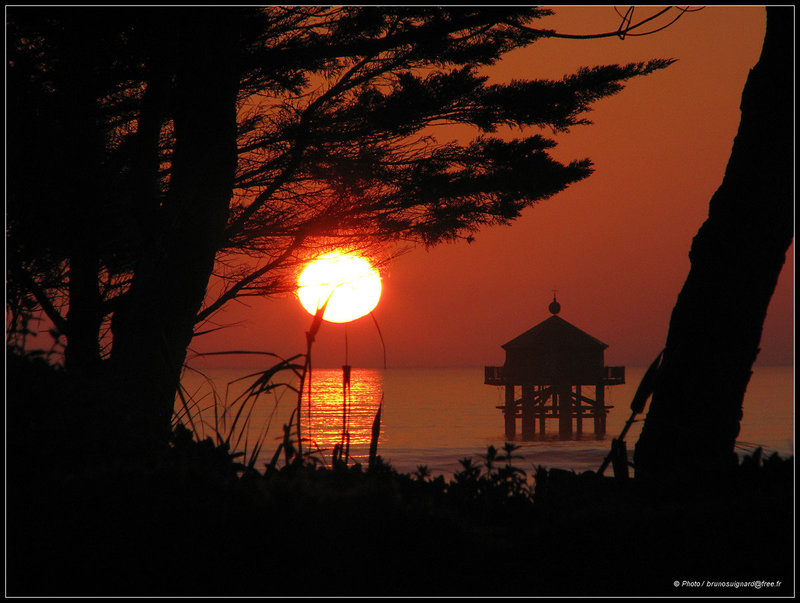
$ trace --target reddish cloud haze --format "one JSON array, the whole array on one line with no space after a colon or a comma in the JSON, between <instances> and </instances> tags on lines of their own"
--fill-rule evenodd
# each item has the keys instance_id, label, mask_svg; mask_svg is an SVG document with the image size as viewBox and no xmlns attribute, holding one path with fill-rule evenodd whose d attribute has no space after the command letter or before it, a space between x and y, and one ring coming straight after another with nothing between
<instances>
[{"instance_id":1,"label":"reddish cloud haze","mask_svg":"<svg viewBox=\"0 0 800 603\"><path fill-rule=\"evenodd\" d=\"M721 181L738 125L740 95L750 68L757 62L765 32L764 7L711 7L685 16L665 30L649 36L590 40L547 40L512 54L490 74L497 80L562 77L582 66L672 58L679 60L669 68L630 82L621 93L597 103L589 117L594 123L559 136L555 157L563 161L588 157L595 163L594 175L530 209L513 226L484 229L473 243L414 250L392 261L383 274L383 297L374 313L385 341L388 366L478 366L502 363L501 345L549 316L547 308L556 288L562 308L560 316L608 344L606 364L635 366L648 365L665 343L671 310L689 269L688 254L692 239L707 215L709 200ZM265 300L245 300L249 307L234 303L217 320L238 325L195 339L194 351L242 349L268 351L287 356L303 352L310 318L294 296ZM345 362L345 330L350 364L358 366L382 366L382 343L373 321L367 316L348 326L324 323L314 350L315 366L337 366ZM794 266L792 246L767 317L759 360L762 365L793 363ZM541 24L565 33L581 34L615 30L620 22L612 7L563 7ZM638 8L643 17L655 8Z\"/></svg>"}]
</instances>

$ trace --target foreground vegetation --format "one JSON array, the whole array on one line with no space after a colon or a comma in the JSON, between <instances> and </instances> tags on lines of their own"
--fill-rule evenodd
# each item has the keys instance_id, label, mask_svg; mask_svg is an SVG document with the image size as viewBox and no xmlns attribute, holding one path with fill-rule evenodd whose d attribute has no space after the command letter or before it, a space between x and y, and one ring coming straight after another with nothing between
<instances>
[{"instance_id":1,"label":"foreground vegetation","mask_svg":"<svg viewBox=\"0 0 800 603\"><path fill-rule=\"evenodd\" d=\"M431 478L423 467L413 474L401 474L377 458L372 467L340 463L328 468L284 449L278 466L257 471L247 469L226 447L194 440L186 429L177 428L170 447L152 459L132 458L112 444L124 426L100 425L89 417L102 417L87 391L78 405L62 375L44 363L9 355L7 467L7 593L11 595L601 595L784 595L793 593L793 460L756 454L743 460L732 479L705 490L667 488L554 469L521 467L512 445L463 462L453 479ZM672 585L692 580L781 581L781 587L712 589Z\"/></svg>"}]
</instances>

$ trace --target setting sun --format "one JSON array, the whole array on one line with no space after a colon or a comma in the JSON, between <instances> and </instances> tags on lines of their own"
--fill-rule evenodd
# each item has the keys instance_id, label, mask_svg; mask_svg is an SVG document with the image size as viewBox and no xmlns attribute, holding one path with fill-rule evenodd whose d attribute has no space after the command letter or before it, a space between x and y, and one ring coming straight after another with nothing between
<instances>
[{"instance_id":1,"label":"setting sun","mask_svg":"<svg viewBox=\"0 0 800 603\"><path fill-rule=\"evenodd\" d=\"M323 255L312 261L307 265L299 276L297 293L302 305L309 313L314 314L327 300L328 304L323 317L327 321L340 323L352 321L365 315L372 311L378 303L381 293L381 280L378 273L364 257L340 252L332 252Z\"/></svg>"}]
</instances>

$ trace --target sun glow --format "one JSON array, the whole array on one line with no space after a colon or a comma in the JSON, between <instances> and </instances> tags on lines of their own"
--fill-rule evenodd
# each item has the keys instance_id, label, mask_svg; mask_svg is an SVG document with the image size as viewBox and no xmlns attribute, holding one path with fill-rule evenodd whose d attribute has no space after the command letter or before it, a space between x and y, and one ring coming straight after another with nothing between
<instances>
[{"instance_id":1,"label":"sun glow","mask_svg":"<svg viewBox=\"0 0 800 603\"><path fill-rule=\"evenodd\" d=\"M323 255L310 262L299 275L297 294L302 305L312 315L328 301L323 318L328 321L339 323L348 322L364 316L374 309L381 296L381 280L378 273L365 258L352 254L340 252L332 252Z\"/></svg>"}]
</instances>

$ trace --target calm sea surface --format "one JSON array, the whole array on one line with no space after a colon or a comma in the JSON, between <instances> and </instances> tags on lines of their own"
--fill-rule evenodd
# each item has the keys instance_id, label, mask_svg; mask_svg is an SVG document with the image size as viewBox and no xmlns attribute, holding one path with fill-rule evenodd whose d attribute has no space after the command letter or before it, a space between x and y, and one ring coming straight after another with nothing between
<instances>
[{"instance_id":1,"label":"calm sea surface","mask_svg":"<svg viewBox=\"0 0 800 603\"><path fill-rule=\"evenodd\" d=\"M400 471L413 473L419 465L426 465L432 473L449 475L460 468L459 460L467 456L477 460L490 444L500 448L505 442L502 412L496 407L503 404L503 388L483 384L483 367L471 368L428 368L352 369L346 419L344 413L345 399L341 369L315 369L311 376L311 400L305 390L301 414L304 448L318 450L319 459L329 463L332 446L342 442L342 432L348 433L351 456L361 463L366 459L374 417L382 400L381 434L378 453ZM260 470L271 458L283 436L283 429L297 405L297 394L284 386L248 399L241 396L256 377L238 380L254 370L207 370L204 377L187 371L183 383L191 398L188 403L194 428L202 438L230 432L234 448L250 453L256 440L264 441L257 466ZM794 454L794 368L790 367L756 367L744 401L744 414L737 449L743 455L757 446L785 455ZM609 412L606 438L598 441L592 434L591 420L584 430L591 432L580 440L515 442L520 445L518 465L530 473L539 465L579 471L598 468L609 449L611 438L619 434L630 413L629 404L646 368L626 368L626 384L607 388L606 402L614 407ZM641 429L641 419L630 429L626 438L630 455ZM191 426L182 402L175 406L184 423ZM548 431L557 431L557 423L548 421ZM297 386L297 380L286 375L291 385Z\"/></svg>"}]
</instances>

